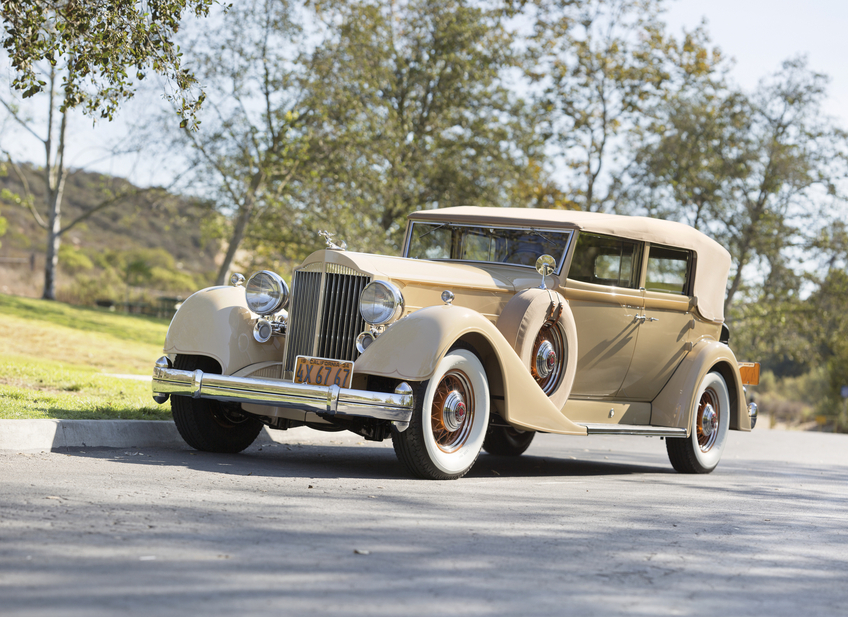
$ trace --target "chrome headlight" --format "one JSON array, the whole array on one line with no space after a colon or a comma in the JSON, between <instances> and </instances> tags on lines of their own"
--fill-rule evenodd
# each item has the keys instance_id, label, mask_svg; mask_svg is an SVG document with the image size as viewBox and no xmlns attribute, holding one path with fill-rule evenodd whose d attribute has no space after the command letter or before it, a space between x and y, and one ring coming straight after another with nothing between
<instances>
[{"instance_id":1,"label":"chrome headlight","mask_svg":"<svg viewBox=\"0 0 848 617\"><path fill-rule=\"evenodd\" d=\"M370 283L364 288L360 296L359 310L362 317L368 324L375 326L387 324L397 319L403 311L404 299L399 289L391 283L377 280Z\"/></svg>"},{"instance_id":2,"label":"chrome headlight","mask_svg":"<svg viewBox=\"0 0 848 617\"><path fill-rule=\"evenodd\" d=\"M288 286L280 276L270 271L261 271L251 276L245 287L246 302L252 312L262 315L269 315L286 306L289 296Z\"/></svg>"}]
</instances>

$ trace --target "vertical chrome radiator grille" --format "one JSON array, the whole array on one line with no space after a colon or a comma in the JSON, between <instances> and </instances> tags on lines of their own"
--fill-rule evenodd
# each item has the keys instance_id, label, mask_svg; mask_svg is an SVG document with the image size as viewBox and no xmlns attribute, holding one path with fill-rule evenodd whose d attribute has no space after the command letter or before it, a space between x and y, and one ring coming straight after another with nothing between
<instances>
[{"instance_id":1,"label":"vertical chrome radiator grille","mask_svg":"<svg viewBox=\"0 0 848 617\"><path fill-rule=\"evenodd\" d=\"M354 361L358 353L355 348L355 338L367 327L359 312L359 297L363 289L371 281L369 277L349 268L332 264L326 264L326 272L322 271L322 264L313 264L295 272L292 287L292 297L288 323L285 370L292 372L297 355L307 355Z\"/></svg>"}]
</instances>

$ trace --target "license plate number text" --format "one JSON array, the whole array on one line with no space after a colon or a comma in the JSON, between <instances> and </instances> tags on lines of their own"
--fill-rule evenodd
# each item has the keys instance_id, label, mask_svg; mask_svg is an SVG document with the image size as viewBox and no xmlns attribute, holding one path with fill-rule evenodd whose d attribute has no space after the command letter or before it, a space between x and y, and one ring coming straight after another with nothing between
<instances>
[{"instance_id":1,"label":"license plate number text","mask_svg":"<svg viewBox=\"0 0 848 617\"><path fill-rule=\"evenodd\" d=\"M303 383L311 385L328 386L336 385L342 388L349 388L352 380L353 362L303 356L297 356L294 377L295 383Z\"/></svg>"}]
</instances>

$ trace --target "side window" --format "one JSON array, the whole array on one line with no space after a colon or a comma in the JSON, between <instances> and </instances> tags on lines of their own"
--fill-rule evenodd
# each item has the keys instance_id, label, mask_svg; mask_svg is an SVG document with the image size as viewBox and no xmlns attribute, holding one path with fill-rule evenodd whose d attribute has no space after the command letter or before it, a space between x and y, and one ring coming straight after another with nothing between
<instances>
[{"instance_id":1,"label":"side window","mask_svg":"<svg viewBox=\"0 0 848 617\"><path fill-rule=\"evenodd\" d=\"M581 232L578 238L568 277L575 280L597 284L633 288L637 288L640 270L638 260L640 242Z\"/></svg>"},{"instance_id":2,"label":"side window","mask_svg":"<svg viewBox=\"0 0 848 617\"><path fill-rule=\"evenodd\" d=\"M645 287L647 291L661 292L685 295L689 293L692 267L692 253L684 250L652 245L649 250L646 281Z\"/></svg>"}]
</instances>

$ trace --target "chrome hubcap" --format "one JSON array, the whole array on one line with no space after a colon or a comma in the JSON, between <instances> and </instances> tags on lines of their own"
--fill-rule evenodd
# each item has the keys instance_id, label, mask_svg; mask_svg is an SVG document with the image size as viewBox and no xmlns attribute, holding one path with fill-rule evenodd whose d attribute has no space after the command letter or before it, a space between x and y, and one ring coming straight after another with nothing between
<instances>
[{"instance_id":1,"label":"chrome hubcap","mask_svg":"<svg viewBox=\"0 0 848 617\"><path fill-rule=\"evenodd\" d=\"M449 393L446 398L442 410L442 416L445 428L452 433L461 427L466 416L466 405L461 394L454 390Z\"/></svg>"},{"instance_id":2,"label":"chrome hubcap","mask_svg":"<svg viewBox=\"0 0 848 617\"><path fill-rule=\"evenodd\" d=\"M536 371L540 379L545 379L553 372L557 365L557 355L550 341L545 340L538 348L535 360Z\"/></svg>"},{"instance_id":3,"label":"chrome hubcap","mask_svg":"<svg viewBox=\"0 0 848 617\"><path fill-rule=\"evenodd\" d=\"M701 428L704 436L708 438L714 433L718 425L718 418L716 412L711 404L707 404L704 409L701 421Z\"/></svg>"},{"instance_id":4,"label":"chrome hubcap","mask_svg":"<svg viewBox=\"0 0 848 617\"><path fill-rule=\"evenodd\" d=\"M697 435L698 446L702 452L708 452L714 445L718 436L719 430L719 423L722 421L720 415L722 413L716 393L712 389L708 389L703 393L699 403L695 427Z\"/></svg>"},{"instance_id":5,"label":"chrome hubcap","mask_svg":"<svg viewBox=\"0 0 848 617\"><path fill-rule=\"evenodd\" d=\"M551 395L559 386L565 369L564 364L567 353L563 331L557 323L541 328L534 343L533 354L530 360L530 367L531 373L538 384L547 395Z\"/></svg>"}]
</instances>

